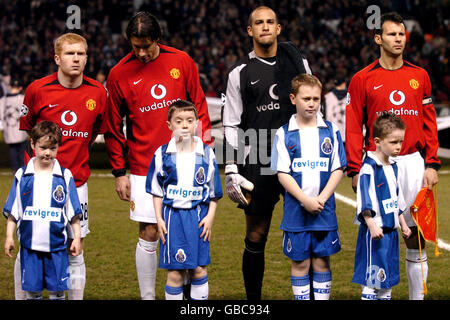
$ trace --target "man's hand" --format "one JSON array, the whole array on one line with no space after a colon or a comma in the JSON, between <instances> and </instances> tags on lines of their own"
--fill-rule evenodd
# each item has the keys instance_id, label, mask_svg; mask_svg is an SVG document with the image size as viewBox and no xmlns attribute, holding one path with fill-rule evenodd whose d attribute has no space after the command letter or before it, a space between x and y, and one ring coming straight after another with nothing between
<instances>
[{"instance_id":1,"label":"man's hand","mask_svg":"<svg viewBox=\"0 0 450 320\"><path fill-rule=\"evenodd\" d=\"M352 179L352 187L354 192L356 193L357 191L358 182L359 174L357 174L353 176Z\"/></svg>"},{"instance_id":2,"label":"man's hand","mask_svg":"<svg viewBox=\"0 0 450 320\"><path fill-rule=\"evenodd\" d=\"M115 180L115 189L120 199L126 201L130 201L130 183L129 179L127 175L123 175L125 176L116 177Z\"/></svg>"},{"instance_id":3,"label":"man's hand","mask_svg":"<svg viewBox=\"0 0 450 320\"><path fill-rule=\"evenodd\" d=\"M438 182L438 175L436 170L432 168L427 168L425 169L424 178L424 182L423 180L424 187L428 187L429 190L432 190L433 186L437 184Z\"/></svg>"},{"instance_id":4,"label":"man's hand","mask_svg":"<svg viewBox=\"0 0 450 320\"><path fill-rule=\"evenodd\" d=\"M226 176L225 180L226 186L226 192L228 196L232 201L240 204L246 206L249 204L242 192L241 187L249 191L252 191L254 187L253 183L249 181L242 176L238 173L237 164L229 164L225 166L225 172Z\"/></svg>"}]
</instances>

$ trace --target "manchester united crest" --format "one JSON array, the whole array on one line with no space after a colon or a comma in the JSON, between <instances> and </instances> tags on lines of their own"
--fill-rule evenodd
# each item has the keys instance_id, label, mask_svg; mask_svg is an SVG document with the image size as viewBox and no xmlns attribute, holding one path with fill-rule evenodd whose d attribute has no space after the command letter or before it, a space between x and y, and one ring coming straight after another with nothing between
<instances>
[{"instance_id":1,"label":"manchester united crest","mask_svg":"<svg viewBox=\"0 0 450 320\"><path fill-rule=\"evenodd\" d=\"M411 88L415 89L415 90L419 88L419 82L415 79L410 79L409 83L411 87Z\"/></svg>"},{"instance_id":2,"label":"manchester united crest","mask_svg":"<svg viewBox=\"0 0 450 320\"><path fill-rule=\"evenodd\" d=\"M92 99L90 99L86 101L86 106L88 110L93 111L96 107L96 101Z\"/></svg>"},{"instance_id":3,"label":"manchester united crest","mask_svg":"<svg viewBox=\"0 0 450 320\"><path fill-rule=\"evenodd\" d=\"M170 75L173 79L177 79L179 78L181 74L179 69L175 68L172 68L170 71Z\"/></svg>"}]
</instances>

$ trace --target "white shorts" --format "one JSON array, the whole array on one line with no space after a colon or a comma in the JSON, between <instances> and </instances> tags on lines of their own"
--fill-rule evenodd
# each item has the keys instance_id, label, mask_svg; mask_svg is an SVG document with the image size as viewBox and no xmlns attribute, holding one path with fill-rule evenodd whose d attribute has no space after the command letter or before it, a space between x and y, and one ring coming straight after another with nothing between
<instances>
[{"instance_id":1,"label":"white shorts","mask_svg":"<svg viewBox=\"0 0 450 320\"><path fill-rule=\"evenodd\" d=\"M130 174L129 178L130 182L130 220L146 223L157 223L153 203L153 196L146 192L145 186L146 182L146 176L142 176Z\"/></svg>"},{"instance_id":2,"label":"white shorts","mask_svg":"<svg viewBox=\"0 0 450 320\"><path fill-rule=\"evenodd\" d=\"M88 229L89 224L88 203L88 188L87 181L86 183L77 188L78 197L79 199L82 211L82 215L80 217L81 234L81 238L85 238L90 232L89 227ZM68 237L73 240L73 231L71 226L69 222L68 227Z\"/></svg>"},{"instance_id":3,"label":"white shorts","mask_svg":"<svg viewBox=\"0 0 450 320\"><path fill-rule=\"evenodd\" d=\"M392 159L397 161L399 182L400 182L404 197L407 208L407 210L403 213L407 224L410 227L416 226L416 225L410 213L410 208L413 204L415 200L418 193L423 186L423 181L425 169L425 164L424 160L418 151L414 153L407 155L399 156Z\"/></svg>"}]
</instances>

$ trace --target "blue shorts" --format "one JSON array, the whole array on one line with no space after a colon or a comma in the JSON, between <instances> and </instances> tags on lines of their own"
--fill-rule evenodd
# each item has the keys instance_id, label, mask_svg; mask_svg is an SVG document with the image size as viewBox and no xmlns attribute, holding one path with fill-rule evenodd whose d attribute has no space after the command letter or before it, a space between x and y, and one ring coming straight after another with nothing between
<instances>
[{"instance_id":1,"label":"blue shorts","mask_svg":"<svg viewBox=\"0 0 450 320\"><path fill-rule=\"evenodd\" d=\"M332 230L330 231L314 231L292 232L284 231L283 242L283 252L288 258L294 261L302 261L312 257L327 257L340 251L341 248L338 230Z\"/></svg>"},{"instance_id":2,"label":"blue shorts","mask_svg":"<svg viewBox=\"0 0 450 320\"><path fill-rule=\"evenodd\" d=\"M204 266L209 265L211 261L210 254L210 245L209 241L203 241L200 235L203 231L203 227L199 229L199 223L208 214L208 205L202 205L192 209L178 209L163 205L162 212L163 219L165 223L167 231L165 245L160 240L159 264L159 268L166 269L194 269L200 266Z\"/></svg>"},{"instance_id":3,"label":"blue shorts","mask_svg":"<svg viewBox=\"0 0 450 320\"><path fill-rule=\"evenodd\" d=\"M355 264L352 282L360 284L371 288L382 289L387 289L391 288L399 283L399 241L397 229L383 229L383 238L376 240L372 239L369 230L366 225L361 224L359 229L355 254Z\"/></svg>"},{"instance_id":4,"label":"blue shorts","mask_svg":"<svg viewBox=\"0 0 450 320\"><path fill-rule=\"evenodd\" d=\"M45 287L49 291L63 291L68 290L69 279L68 266L69 266L67 249L54 252L41 252L21 247L20 250L21 272L22 278L22 291L42 292Z\"/></svg>"}]
</instances>

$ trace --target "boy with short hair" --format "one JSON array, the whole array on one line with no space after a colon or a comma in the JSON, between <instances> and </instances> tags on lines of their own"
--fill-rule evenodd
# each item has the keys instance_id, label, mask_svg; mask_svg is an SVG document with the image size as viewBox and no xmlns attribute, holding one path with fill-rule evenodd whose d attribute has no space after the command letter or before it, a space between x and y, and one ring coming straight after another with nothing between
<instances>
[{"instance_id":1,"label":"boy with short hair","mask_svg":"<svg viewBox=\"0 0 450 320\"><path fill-rule=\"evenodd\" d=\"M292 260L291 281L295 300L310 300L310 280L309 271L311 264L313 271L313 287L315 300L329 300L331 284L331 270L329 260L329 256L341 251L335 207L334 192L343 175L343 170L346 165L346 158L342 138L336 125L328 121L324 121L319 112L322 85L316 76L306 74L300 74L293 79L290 97L291 101L296 107L297 113L292 116L289 122L278 129L274 142L271 165L272 170L276 170L280 182L286 190L284 197L284 209L281 228L284 232L283 241L283 253Z\"/></svg>"},{"instance_id":2,"label":"boy with short hair","mask_svg":"<svg viewBox=\"0 0 450 320\"><path fill-rule=\"evenodd\" d=\"M148 171L146 183L146 191L152 194L160 240L159 268L168 269L167 282L165 288L165 296L167 300L183 300L183 283L186 270L189 270L191 278L191 299L198 300L206 300L209 293L207 267L211 260L209 251L211 231L218 200L223 196L219 172L213 150L194 135L199 119L195 105L188 101L178 100L170 105L168 109L168 127L173 132L171 140L158 148L154 155Z\"/></svg>"},{"instance_id":3,"label":"boy with short hair","mask_svg":"<svg viewBox=\"0 0 450 320\"><path fill-rule=\"evenodd\" d=\"M42 121L30 131L31 145L36 155L29 161L27 165L17 170L10 192L3 211L8 220L6 230L5 254L12 258L11 251L15 248L13 236L16 224L18 228L17 234L20 243L22 290L26 291L27 299L42 299L42 292L45 287L50 292L50 299L65 300L64 291L69 290L69 283L67 241L70 232L73 239L68 252L74 256L81 253L81 235L79 218L82 213L74 181L70 170L61 167L56 159L57 151L61 141L61 131L55 123L48 121ZM72 228L67 228L69 222Z\"/></svg>"},{"instance_id":4,"label":"boy with short hair","mask_svg":"<svg viewBox=\"0 0 450 320\"><path fill-rule=\"evenodd\" d=\"M358 179L356 216L354 220L355 224L360 224L355 255L355 267L352 281L362 285L362 300L390 300L392 287L399 283L399 242L397 229L400 225L404 237L409 238L411 232L402 213L406 207L398 177L398 170L397 165L391 157L396 157L400 153L406 126L400 118L390 113L384 113L373 123L372 137L377 150L368 152L363 162Z\"/></svg>"}]
</instances>

